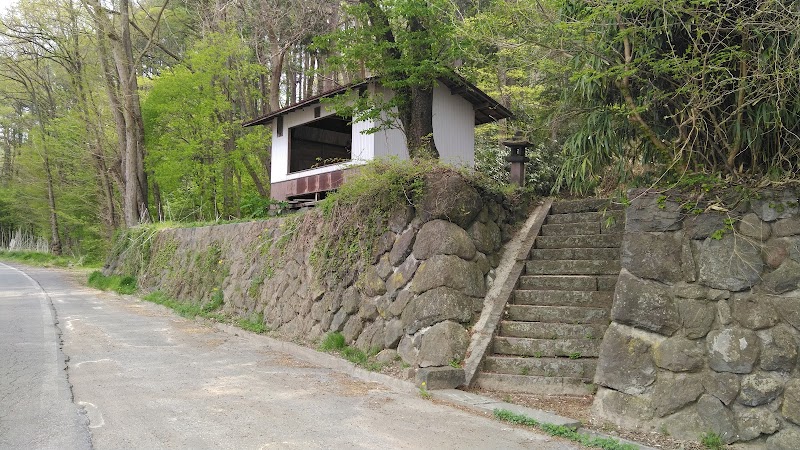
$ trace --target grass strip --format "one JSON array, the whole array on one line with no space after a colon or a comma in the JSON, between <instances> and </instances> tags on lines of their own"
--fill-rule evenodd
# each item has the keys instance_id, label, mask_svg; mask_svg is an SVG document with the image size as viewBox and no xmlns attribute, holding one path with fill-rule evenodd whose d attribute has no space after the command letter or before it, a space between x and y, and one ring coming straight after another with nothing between
<instances>
[{"instance_id":1,"label":"grass strip","mask_svg":"<svg viewBox=\"0 0 800 450\"><path fill-rule=\"evenodd\" d=\"M598 448L606 450L638 450L638 446L622 443L615 439L611 438L594 437L587 434L580 433L573 429L566 426L540 422L523 414L519 414L505 409L494 409L493 413L494 417L502 421L525 426L536 428L552 436L556 436L564 438L588 447Z\"/></svg>"},{"instance_id":2,"label":"grass strip","mask_svg":"<svg viewBox=\"0 0 800 450\"><path fill-rule=\"evenodd\" d=\"M136 278L132 276L111 275L107 276L98 271L93 271L88 278L88 285L95 288L106 291L113 291L122 294L134 294L137 290L137 285Z\"/></svg>"},{"instance_id":3,"label":"grass strip","mask_svg":"<svg viewBox=\"0 0 800 450\"><path fill-rule=\"evenodd\" d=\"M0 259L8 261L20 262L31 266L46 267L97 267L93 265L86 264L84 258L77 258L65 256L56 256L49 253L36 252L32 251L18 251L0 250Z\"/></svg>"}]
</instances>

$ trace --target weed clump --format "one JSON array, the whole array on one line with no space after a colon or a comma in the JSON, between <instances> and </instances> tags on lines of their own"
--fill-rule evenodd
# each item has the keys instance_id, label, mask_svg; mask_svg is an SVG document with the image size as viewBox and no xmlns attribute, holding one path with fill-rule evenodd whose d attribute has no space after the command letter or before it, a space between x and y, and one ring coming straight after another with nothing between
<instances>
[{"instance_id":1,"label":"weed clump","mask_svg":"<svg viewBox=\"0 0 800 450\"><path fill-rule=\"evenodd\" d=\"M108 276L104 275L99 271L94 271L88 276L88 285L104 291L113 291L122 294L134 294L137 290L137 285L136 278L132 276L110 275Z\"/></svg>"},{"instance_id":2,"label":"weed clump","mask_svg":"<svg viewBox=\"0 0 800 450\"><path fill-rule=\"evenodd\" d=\"M502 409L495 409L493 412L494 417L505 422L537 428L552 436L558 436L578 443L584 446L609 450L636 450L638 447L634 445L622 443L615 439L611 438L594 437L587 434L580 433L572 428L560 425L542 422L522 414L518 414L508 410Z\"/></svg>"}]
</instances>

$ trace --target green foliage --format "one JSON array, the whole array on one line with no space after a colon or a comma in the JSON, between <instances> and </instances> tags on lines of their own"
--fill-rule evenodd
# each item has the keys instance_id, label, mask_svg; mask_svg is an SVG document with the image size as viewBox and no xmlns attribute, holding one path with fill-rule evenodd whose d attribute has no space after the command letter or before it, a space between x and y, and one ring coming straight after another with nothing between
<instances>
[{"instance_id":1,"label":"green foliage","mask_svg":"<svg viewBox=\"0 0 800 450\"><path fill-rule=\"evenodd\" d=\"M88 285L103 290L108 290L123 294L133 294L138 290L137 285L136 278L132 276L112 275L107 276L98 271L93 271L88 278Z\"/></svg>"},{"instance_id":2,"label":"green foliage","mask_svg":"<svg viewBox=\"0 0 800 450\"><path fill-rule=\"evenodd\" d=\"M325 335L323 340L318 347L320 351L339 351L346 347L345 337L340 332L332 332Z\"/></svg>"},{"instance_id":3,"label":"green foliage","mask_svg":"<svg viewBox=\"0 0 800 450\"><path fill-rule=\"evenodd\" d=\"M238 106L252 101L258 94L252 82L265 73L265 67L252 62L252 52L236 32L212 33L196 43L182 64L162 73L154 80L142 105L148 148L147 163L164 194L165 212L169 218L183 221L238 217L240 201L247 214L261 214L254 199L257 195L252 179L247 176L246 164L255 167L263 167L262 159L268 158L269 137L266 127L242 128L240 124L251 112L243 110ZM245 96L236 102L231 101L233 96Z\"/></svg>"},{"instance_id":4,"label":"green foliage","mask_svg":"<svg viewBox=\"0 0 800 450\"><path fill-rule=\"evenodd\" d=\"M254 193L248 193L243 196L240 207L242 217L257 219L262 218L267 218L273 216L285 214L288 210L289 204L287 201L279 201L272 199L262 197Z\"/></svg>"},{"instance_id":5,"label":"green foliage","mask_svg":"<svg viewBox=\"0 0 800 450\"><path fill-rule=\"evenodd\" d=\"M721 450L724 448L724 444L721 439L719 435L713 432L705 432L701 437L701 444L705 448L709 450Z\"/></svg>"},{"instance_id":6,"label":"green foliage","mask_svg":"<svg viewBox=\"0 0 800 450\"><path fill-rule=\"evenodd\" d=\"M237 325L241 328L248 331L259 334L263 334L271 330L267 327L264 323L263 313L258 313L238 320Z\"/></svg>"},{"instance_id":7,"label":"green foliage","mask_svg":"<svg viewBox=\"0 0 800 450\"><path fill-rule=\"evenodd\" d=\"M659 168L655 173L713 170L736 178L745 174L760 176L797 172L800 122L800 48L795 44L800 34L800 13L789 0L770 1L757 7L726 2L628 2L565 0L556 2L561 16L555 24L562 42L572 56L569 66L570 79L564 97L581 119L578 127L565 141L566 160L561 179L563 185L578 193L593 189L598 176L625 182L638 173Z\"/></svg>"},{"instance_id":8,"label":"green foliage","mask_svg":"<svg viewBox=\"0 0 800 450\"><path fill-rule=\"evenodd\" d=\"M97 263L93 261L87 261L82 258L77 258L65 256L56 256L49 253L43 253L31 251L12 251L0 250L0 260L15 261L30 265L44 267L96 267Z\"/></svg>"},{"instance_id":9,"label":"green foliage","mask_svg":"<svg viewBox=\"0 0 800 450\"><path fill-rule=\"evenodd\" d=\"M556 436L568 439L587 447L598 448L609 450L636 450L638 447L634 445L620 443L617 439L609 438L594 437L587 434L580 433L571 428L560 425L540 422L532 418L522 414L518 414L504 409L495 409L493 412L494 417L505 422L537 428L552 436Z\"/></svg>"},{"instance_id":10,"label":"green foliage","mask_svg":"<svg viewBox=\"0 0 800 450\"><path fill-rule=\"evenodd\" d=\"M203 309L201 305L193 303L180 302L159 291L155 291L144 296L141 299L154 303L165 306L173 310L183 317L192 318L203 315Z\"/></svg>"},{"instance_id":11,"label":"green foliage","mask_svg":"<svg viewBox=\"0 0 800 450\"><path fill-rule=\"evenodd\" d=\"M379 351L375 348L369 352L365 352L357 348L346 345L344 336L338 332L331 332L326 335L318 347L320 351L331 352L335 352L339 354L345 359L368 370L378 371L383 365L370 359Z\"/></svg>"}]
</instances>

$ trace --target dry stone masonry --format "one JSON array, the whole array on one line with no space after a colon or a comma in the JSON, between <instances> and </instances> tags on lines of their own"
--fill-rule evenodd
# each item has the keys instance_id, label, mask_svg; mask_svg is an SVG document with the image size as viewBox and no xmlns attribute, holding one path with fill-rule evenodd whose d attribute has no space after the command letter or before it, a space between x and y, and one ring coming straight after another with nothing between
<instances>
[{"instance_id":1,"label":"dry stone masonry","mask_svg":"<svg viewBox=\"0 0 800 450\"><path fill-rule=\"evenodd\" d=\"M487 290L499 261L502 245L512 237L512 223L517 219L501 197L480 192L458 175L447 174L428 181L423 197L417 206L399 205L389 218L385 232L377 238L364 270L333 282L322 282L313 269L312 258L316 235L297 235L298 221L324 221L319 211L307 211L305 217L203 227L162 230L150 237L147 246L132 246L110 262L109 272L136 274L141 286L148 290L159 290L181 301L206 303L217 290L223 291L225 312L240 317L262 317L266 325L286 338L317 339L329 332L341 332L348 343L366 351L382 350L381 360L400 359L417 371L418 380L425 380L432 389L437 384L453 387L463 382L463 372L452 368L463 360L469 341L469 328L479 316Z\"/></svg>"},{"instance_id":2,"label":"dry stone masonry","mask_svg":"<svg viewBox=\"0 0 800 450\"><path fill-rule=\"evenodd\" d=\"M740 442L752 447L775 449L800 449L800 371L798 367L798 345L800 338L800 215L796 190L765 192L756 199L739 203L731 212L687 213L685 206L672 197L639 191L629 193L632 202L626 213L620 276L615 290L610 327L605 331L594 381L600 386L594 402L595 413L603 419L622 425L661 431L677 437L696 440L704 433L715 432L727 443Z\"/></svg>"}]
</instances>

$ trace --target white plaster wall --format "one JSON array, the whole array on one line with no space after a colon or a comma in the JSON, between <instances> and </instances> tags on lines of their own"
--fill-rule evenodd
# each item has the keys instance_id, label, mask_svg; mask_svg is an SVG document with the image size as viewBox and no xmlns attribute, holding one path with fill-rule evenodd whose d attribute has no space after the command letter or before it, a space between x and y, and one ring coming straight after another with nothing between
<instances>
[{"instance_id":1,"label":"white plaster wall","mask_svg":"<svg viewBox=\"0 0 800 450\"><path fill-rule=\"evenodd\" d=\"M400 127L383 130L373 134L360 133L372 127L372 122L360 122L353 124L353 135L352 162L327 166L288 174L288 156L289 128L316 120L313 114L315 106L321 106L321 119L334 113L323 105L314 104L289 113L284 116L284 136L277 137L277 118L272 123L273 140L272 149L271 183L279 182L339 170L354 164L362 164L374 158L393 156L402 159L408 159L405 136ZM434 90L433 118L434 138L443 162L457 166L474 167L474 112L472 104L458 95L453 95L447 87L439 83ZM391 95L385 88L373 88L386 95Z\"/></svg>"},{"instance_id":2,"label":"white plaster wall","mask_svg":"<svg viewBox=\"0 0 800 450\"><path fill-rule=\"evenodd\" d=\"M293 173L289 174L289 128L304 124L334 114L333 110L328 110L325 105L314 104L291 112L283 116L283 136L277 137L277 118L272 121L272 144L271 183L285 181L342 169L353 164L361 164L374 158L374 138L370 135L363 135L358 131L371 127L366 123L353 124L353 133L352 162L326 166ZM314 109L317 105L321 107L320 118L314 119Z\"/></svg>"},{"instance_id":3,"label":"white plaster wall","mask_svg":"<svg viewBox=\"0 0 800 450\"><path fill-rule=\"evenodd\" d=\"M442 161L448 164L456 166L474 167L475 123L475 114L472 104L459 95L451 94L449 88L439 83L434 90L433 113L433 119L434 139Z\"/></svg>"}]
</instances>

